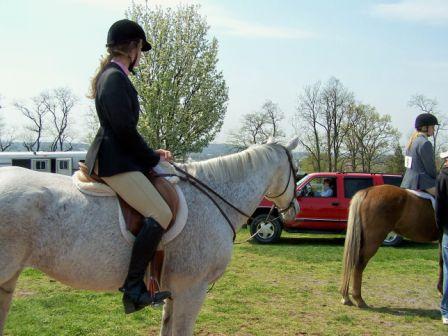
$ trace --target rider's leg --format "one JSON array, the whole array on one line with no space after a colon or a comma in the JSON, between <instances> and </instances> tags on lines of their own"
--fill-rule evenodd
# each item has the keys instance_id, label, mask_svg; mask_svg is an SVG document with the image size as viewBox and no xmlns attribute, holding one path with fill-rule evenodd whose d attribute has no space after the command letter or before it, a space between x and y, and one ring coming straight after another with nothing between
<instances>
[{"instance_id":1,"label":"rider's leg","mask_svg":"<svg viewBox=\"0 0 448 336\"><path fill-rule=\"evenodd\" d=\"M153 298L147 291L143 281L147 266L154 256L156 250L164 231L168 226L172 218L171 210L155 188L145 176L140 172L128 172L108 177L102 177L104 181L126 201L130 205L144 216L143 225L141 230L137 236L133 246L128 274L125 282L121 290L124 292L123 301L126 313L131 313L153 303L159 303L171 295L169 292L158 292Z\"/></svg>"},{"instance_id":2,"label":"rider's leg","mask_svg":"<svg viewBox=\"0 0 448 336\"><path fill-rule=\"evenodd\" d=\"M444 233L441 247L442 251L443 263L443 291L441 303L441 310L442 318L444 322L444 324L446 320L448 323L448 267L448 234Z\"/></svg>"},{"instance_id":3,"label":"rider's leg","mask_svg":"<svg viewBox=\"0 0 448 336\"><path fill-rule=\"evenodd\" d=\"M424 190L429 193L433 196L435 196L436 190L436 188L434 187Z\"/></svg>"}]
</instances>

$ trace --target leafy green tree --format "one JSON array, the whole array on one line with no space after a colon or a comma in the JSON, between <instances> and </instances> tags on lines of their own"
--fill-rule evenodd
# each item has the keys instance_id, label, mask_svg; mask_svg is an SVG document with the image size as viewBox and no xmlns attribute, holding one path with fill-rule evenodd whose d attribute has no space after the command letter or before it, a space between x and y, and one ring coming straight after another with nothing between
<instances>
[{"instance_id":1,"label":"leafy green tree","mask_svg":"<svg viewBox=\"0 0 448 336\"><path fill-rule=\"evenodd\" d=\"M395 146L394 150L394 154L390 156L386 162L385 167L385 172L388 173L400 174L404 174L405 169L404 164L404 156L403 151L399 143L398 142Z\"/></svg>"},{"instance_id":2,"label":"leafy green tree","mask_svg":"<svg viewBox=\"0 0 448 336\"><path fill-rule=\"evenodd\" d=\"M150 52L142 54L142 58L134 79L134 83L140 95L142 111L139 126L141 133L153 148L166 148L172 151L175 156L185 157L188 152L200 152L215 136L221 129L227 106L228 90L222 72L217 69L218 40L208 36L209 28L205 19L198 12L198 6L180 6L175 9L150 9L147 5L134 4L128 9L127 16L142 25L153 48Z\"/></svg>"},{"instance_id":3,"label":"leafy green tree","mask_svg":"<svg viewBox=\"0 0 448 336\"><path fill-rule=\"evenodd\" d=\"M362 104L355 104L350 109L345 127L346 127L346 134L344 141L349 157L349 161L353 170L359 170L365 172L370 172L383 164L384 159L394 148L394 144L398 143L398 139L400 135L397 129L392 126L390 115L380 115L373 106Z\"/></svg>"}]
</instances>

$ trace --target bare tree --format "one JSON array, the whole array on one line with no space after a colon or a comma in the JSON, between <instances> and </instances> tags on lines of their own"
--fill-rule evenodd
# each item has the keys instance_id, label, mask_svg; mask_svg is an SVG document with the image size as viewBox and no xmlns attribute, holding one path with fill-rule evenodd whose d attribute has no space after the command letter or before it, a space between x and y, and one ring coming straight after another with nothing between
<instances>
[{"instance_id":1,"label":"bare tree","mask_svg":"<svg viewBox=\"0 0 448 336\"><path fill-rule=\"evenodd\" d=\"M95 109L91 106L89 106L89 111L85 114L86 120L87 132L85 135L85 141L90 144L93 141L100 126L98 116Z\"/></svg>"},{"instance_id":2,"label":"bare tree","mask_svg":"<svg viewBox=\"0 0 448 336\"><path fill-rule=\"evenodd\" d=\"M297 113L294 118L293 123L296 132L299 136L300 142L313 159L313 166L315 170L322 171L322 136L320 129L320 125L319 121L322 113L322 107L320 103L321 87L321 83L318 82L311 86L306 86L303 93L299 95Z\"/></svg>"},{"instance_id":3,"label":"bare tree","mask_svg":"<svg viewBox=\"0 0 448 336\"><path fill-rule=\"evenodd\" d=\"M303 94L299 96L299 102L298 111L296 117L296 130L301 136L301 143L310 154L316 161L316 167L319 171L323 168L333 171L342 169L343 163L343 141L347 130L344 126L346 121L348 112L354 101L353 94L346 89L338 79L331 77L323 88L319 82L310 87L305 87Z\"/></svg>"},{"instance_id":4,"label":"bare tree","mask_svg":"<svg viewBox=\"0 0 448 336\"><path fill-rule=\"evenodd\" d=\"M327 144L326 144L328 164L329 171L341 170L342 166L340 158L344 138L346 134L347 130L344 126L348 112L354 101L353 94L346 89L338 79L332 77L327 83L322 92L323 115L324 117L320 125L325 129L326 140Z\"/></svg>"},{"instance_id":5,"label":"bare tree","mask_svg":"<svg viewBox=\"0 0 448 336\"><path fill-rule=\"evenodd\" d=\"M436 128L435 133L433 137L434 149L434 157L436 160L436 154L440 152L440 147L446 144L446 140L439 133L439 131L448 129L448 121L446 115L440 112L438 106L439 106L438 102L436 98L429 98L422 94L414 94L410 99L408 103L409 106L414 108L420 113L428 113L432 114L436 116L439 122L439 127Z\"/></svg>"},{"instance_id":6,"label":"bare tree","mask_svg":"<svg viewBox=\"0 0 448 336\"><path fill-rule=\"evenodd\" d=\"M10 148L14 141L14 134L11 132L5 131L5 125L1 119L0 120L0 151L3 152L9 149Z\"/></svg>"},{"instance_id":7,"label":"bare tree","mask_svg":"<svg viewBox=\"0 0 448 336\"><path fill-rule=\"evenodd\" d=\"M438 103L436 99L434 98L432 99L428 98L422 94L414 94L410 99L408 103L409 107L414 107L416 108L423 113L427 113L436 114L437 112Z\"/></svg>"},{"instance_id":8,"label":"bare tree","mask_svg":"<svg viewBox=\"0 0 448 336\"><path fill-rule=\"evenodd\" d=\"M279 108L278 105L269 100L267 100L262 106L259 111L243 115L241 124L242 124L240 128L230 134L230 143L238 150L244 149L253 144L265 143L270 137L276 137L278 138L284 136L284 132L280 128L280 122L284 119L284 115Z\"/></svg>"},{"instance_id":9,"label":"bare tree","mask_svg":"<svg viewBox=\"0 0 448 336\"><path fill-rule=\"evenodd\" d=\"M46 92L41 94L42 102L48 112L49 112L52 125L52 133L55 135L51 145L51 151L55 151L59 149L60 151L73 149L70 136L68 132L69 128L70 114L77 101L77 99L68 88L57 88L51 93Z\"/></svg>"},{"instance_id":10,"label":"bare tree","mask_svg":"<svg viewBox=\"0 0 448 336\"><path fill-rule=\"evenodd\" d=\"M0 115L0 151L3 152L7 150L12 144L14 140L14 137L12 133L5 130L6 127L2 117ZM1 104L0 106L0 110L2 108ZM1 96L0 94L0 98L1 100Z\"/></svg>"},{"instance_id":11,"label":"bare tree","mask_svg":"<svg viewBox=\"0 0 448 336\"><path fill-rule=\"evenodd\" d=\"M29 125L25 126L25 129L30 132L34 133L34 136L28 133L27 132L26 138L23 143L24 147L29 151L39 151L41 148L41 142L44 131L44 120L47 113L47 109L46 109L42 99L42 95L37 97L32 98L32 106L30 107L22 103L15 102L14 105L25 117L29 119L30 123Z\"/></svg>"}]
</instances>

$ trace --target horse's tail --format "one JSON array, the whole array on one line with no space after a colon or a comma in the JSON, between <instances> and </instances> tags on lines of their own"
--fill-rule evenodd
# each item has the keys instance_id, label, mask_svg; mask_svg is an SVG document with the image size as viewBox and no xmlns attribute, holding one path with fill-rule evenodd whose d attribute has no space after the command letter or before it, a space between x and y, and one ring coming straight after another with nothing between
<instances>
[{"instance_id":1,"label":"horse's tail","mask_svg":"<svg viewBox=\"0 0 448 336\"><path fill-rule=\"evenodd\" d=\"M348 298L349 287L351 276L354 268L359 261L360 250L361 246L362 226L362 221L360 213L361 205L367 194L367 190L361 190L355 194L351 201L349 211L346 236L345 240L343 264L343 276L340 290L343 297Z\"/></svg>"}]
</instances>

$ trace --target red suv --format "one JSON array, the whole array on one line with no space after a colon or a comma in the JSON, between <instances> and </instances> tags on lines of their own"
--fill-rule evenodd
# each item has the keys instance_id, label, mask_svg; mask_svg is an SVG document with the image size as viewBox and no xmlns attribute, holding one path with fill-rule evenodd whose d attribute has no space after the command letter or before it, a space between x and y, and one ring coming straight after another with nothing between
<instances>
[{"instance_id":1,"label":"red suv","mask_svg":"<svg viewBox=\"0 0 448 336\"><path fill-rule=\"evenodd\" d=\"M249 223L252 235L258 231L254 238L261 243L271 243L277 241L280 237L282 230L291 233L345 233L346 229L349 205L351 197L359 190L377 185L388 184L400 186L402 178L400 175L360 173L314 173L304 176L297 184L297 200L300 205L300 210L295 219L288 222L282 222L280 218L268 223L266 217L273 203L264 199L253 215L254 219ZM385 240L383 245L396 246L403 239L392 231ZM274 210L272 217L278 217Z\"/></svg>"}]
</instances>

